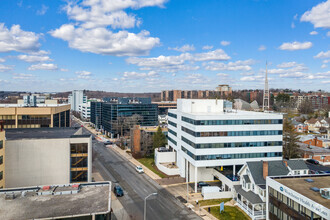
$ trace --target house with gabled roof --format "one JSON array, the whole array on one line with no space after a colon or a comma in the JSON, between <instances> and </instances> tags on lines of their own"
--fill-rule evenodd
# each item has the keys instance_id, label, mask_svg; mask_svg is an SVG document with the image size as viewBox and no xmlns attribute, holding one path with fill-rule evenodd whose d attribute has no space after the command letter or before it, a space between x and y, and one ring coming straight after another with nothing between
<instances>
[{"instance_id":1,"label":"house with gabled roof","mask_svg":"<svg viewBox=\"0 0 330 220\"><path fill-rule=\"evenodd\" d=\"M278 176L301 175L306 175L309 173L309 169L303 160L278 160L276 161L262 161L248 162L239 170L238 174L240 177L240 185L235 185L233 192L234 198L238 206L248 214L252 219L266 219L266 176Z\"/></svg>"}]
</instances>

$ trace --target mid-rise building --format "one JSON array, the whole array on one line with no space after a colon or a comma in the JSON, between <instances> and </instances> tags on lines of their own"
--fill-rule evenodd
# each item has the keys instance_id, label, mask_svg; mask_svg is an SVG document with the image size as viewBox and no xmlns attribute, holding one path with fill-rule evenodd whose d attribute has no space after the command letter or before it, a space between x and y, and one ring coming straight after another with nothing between
<instances>
[{"instance_id":1,"label":"mid-rise building","mask_svg":"<svg viewBox=\"0 0 330 220\"><path fill-rule=\"evenodd\" d=\"M229 166L233 175L236 176L236 166L241 166L245 163L251 161L265 161L278 160L282 159L282 129L283 117L281 114L257 112L232 110L232 102L222 100L202 99L178 99L177 110L169 110L168 117L168 144L176 153L176 161L177 165L180 169L180 176L187 177L187 180L195 182L195 191L197 191L197 181L213 180L215 175L216 170L222 170L222 166Z\"/></svg>"},{"instance_id":2,"label":"mid-rise building","mask_svg":"<svg viewBox=\"0 0 330 220\"><path fill-rule=\"evenodd\" d=\"M138 156L142 156L149 155L153 154L154 149L153 146L153 135L157 132L158 128L158 126L143 126L135 125L130 131L130 146L132 154ZM162 132L164 133L165 137L167 137L168 129L164 127L165 128L161 128Z\"/></svg>"},{"instance_id":3,"label":"mid-rise building","mask_svg":"<svg viewBox=\"0 0 330 220\"><path fill-rule=\"evenodd\" d=\"M52 185L37 186L23 187L7 189L0 189L0 211L2 220L25 219L60 219L85 220L89 219L98 220L111 220L111 182L93 182L95 183L73 184L66 184L60 185L56 184Z\"/></svg>"},{"instance_id":4,"label":"mid-rise building","mask_svg":"<svg viewBox=\"0 0 330 220\"><path fill-rule=\"evenodd\" d=\"M90 134L83 134L83 128L46 128L24 129L10 129L6 130L5 166L6 180L5 184L6 188L31 186L38 185L67 184L78 182L89 182L93 179L91 178L92 170L92 139Z\"/></svg>"},{"instance_id":5,"label":"mid-rise building","mask_svg":"<svg viewBox=\"0 0 330 220\"><path fill-rule=\"evenodd\" d=\"M150 98L124 98L110 97L104 99L105 102L100 103L102 104L97 104L97 102L92 102L91 113L91 120L95 127L100 126L103 131L110 136L111 135L129 135L129 130L133 125L150 126L154 126L158 125L158 109L157 104L152 104ZM137 116L136 120L129 121L128 117ZM97 111L101 108L101 114Z\"/></svg>"},{"instance_id":6,"label":"mid-rise building","mask_svg":"<svg viewBox=\"0 0 330 220\"><path fill-rule=\"evenodd\" d=\"M221 95L223 95L227 96L232 94L232 89L229 85L225 84L221 84L223 85L218 85L218 87L216 87L216 91L219 91Z\"/></svg>"},{"instance_id":7,"label":"mid-rise building","mask_svg":"<svg viewBox=\"0 0 330 220\"><path fill-rule=\"evenodd\" d=\"M0 123L0 189L5 187L5 131L2 124L1 125L1 120Z\"/></svg>"},{"instance_id":8,"label":"mid-rise building","mask_svg":"<svg viewBox=\"0 0 330 220\"><path fill-rule=\"evenodd\" d=\"M86 120L90 119L91 107L91 102L86 102L88 103L80 104L79 107L79 112L82 118Z\"/></svg>"},{"instance_id":9,"label":"mid-rise building","mask_svg":"<svg viewBox=\"0 0 330 220\"><path fill-rule=\"evenodd\" d=\"M5 129L14 128L30 128L53 127L70 127L70 105L66 104L36 104L38 105L29 107L24 105L16 104L0 104L0 121L3 120Z\"/></svg>"},{"instance_id":10,"label":"mid-rise building","mask_svg":"<svg viewBox=\"0 0 330 220\"><path fill-rule=\"evenodd\" d=\"M85 96L83 90L74 90L73 89L72 94L70 94L68 98L69 104L71 104L71 110L75 111L79 111L79 105L85 103L87 103L87 96Z\"/></svg>"},{"instance_id":11,"label":"mid-rise building","mask_svg":"<svg viewBox=\"0 0 330 220\"><path fill-rule=\"evenodd\" d=\"M177 103L173 101L164 101L160 102L152 102L152 104L157 104L158 106L158 111L159 115L165 115L167 114L169 109L176 109L177 107Z\"/></svg>"},{"instance_id":12,"label":"mid-rise building","mask_svg":"<svg viewBox=\"0 0 330 220\"><path fill-rule=\"evenodd\" d=\"M263 161L247 162L238 172L240 184L234 186L233 195L234 193L234 198L238 205L246 214L250 216L252 220L259 219L266 219L266 176L278 176L307 175L309 174L309 170L307 166L303 160L279 160L277 161Z\"/></svg>"},{"instance_id":13,"label":"mid-rise building","mask_svg":"<svg viewBox=\"0 0 330 220\"><path fill-rule=\"evenodd\" d=\"M324 174L324 175L290 176L267 177L266 182L267 197L266 199L267 213L266 219L274 220L285 219L289 220L298 219L304 219L325 220L330 219L330 174Z\"/></svg>"}]
</instances>

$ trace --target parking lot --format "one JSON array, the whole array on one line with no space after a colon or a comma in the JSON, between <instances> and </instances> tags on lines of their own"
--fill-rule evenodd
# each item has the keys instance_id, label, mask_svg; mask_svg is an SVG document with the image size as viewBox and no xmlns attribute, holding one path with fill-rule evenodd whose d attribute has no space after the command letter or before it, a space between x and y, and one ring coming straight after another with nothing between
<instances>
[{"instance_id":1,"label":"parking lot","mask_svg":"<svg viewBox=\"0 0 330 220\"><path fill-rule=\"evenodd\" d=\"M306 164L310 170L317 171L330 171L330 165L325 166L321 165L317 165L306 162Z\"/></svg>"}]
</instances>

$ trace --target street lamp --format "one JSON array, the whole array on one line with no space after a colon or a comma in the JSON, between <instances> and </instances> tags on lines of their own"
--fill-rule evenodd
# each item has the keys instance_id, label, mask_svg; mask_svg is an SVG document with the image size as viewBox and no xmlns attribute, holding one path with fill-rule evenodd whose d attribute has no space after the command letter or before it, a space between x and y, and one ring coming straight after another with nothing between
<instances>
[{"instance_id":1,"label":"street lamp","mask_svg":"<svg viewBox=\"0 0 330 220\"><path fill-rule=\"evenodd\" d=\"M151 193L153 194L149 194L146 198L145 196L144 203L144 220L146 220L146 202L147 200L150 196L157 195L157 193Z\"/></svg>"}]
</instances>

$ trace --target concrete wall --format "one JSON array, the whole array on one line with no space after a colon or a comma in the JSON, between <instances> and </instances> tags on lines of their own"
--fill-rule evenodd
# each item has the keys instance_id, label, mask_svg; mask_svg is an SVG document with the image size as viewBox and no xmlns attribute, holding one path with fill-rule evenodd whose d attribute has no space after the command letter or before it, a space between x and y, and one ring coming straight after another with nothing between
<instances>
[{"instance_id":1,"label":"concrete wall","mask_svg":"<svg viewBox=\"0 0 330 220\"><path fill-rule=\"evenodd\" d=\"M164 166L161 164L159 163L168 163L175 162L176 158L176 152L158 152L157 148L156 150L155 148L155 154L154 159L155 157L155 163L158 169L164 173L168 175L179 175L180 173L180 169L178 168L168 168Z\"/></svg>"},{"instance_id":2,"label":"concrete wall","mask_svg":"<svg viewBox=\"0 0 330 220\"><path fill-rule=\"evenodd\" d=\"M164 166L163 165L158 163L157 165L156 163L157 168L161 171L167 175L171 176L175 175L179 175L180 173L180 169L178 168L168 168Z\"/></svg>"},{"instance_id":3,"label":"concrete wall","mask_svg":"<svg viewBox=\"0 0 330 220\"><path fill-rule=\"evenodd\" d=\"M92 147L91 138L69 138L67 139L36 139L14 140L10 140L6 142L6 148L5 152L6 164L5 170L6 174L6 188L41 185L62 184L66 184L70 183L70 143L89 143L88 150L89 155L88 158L88 181L91 182L92 164Z\"/></svg>"},{"instance_id":4,"label":"concrete wall","mask_svg":"<svg viewBox=\"0 0 330 220\"><path fill-rule=\"evenodd\" d=\"M197 182L202 181L210 181L214 180L213 172L214 168L197 167ZM190 164L189 169L189 181L191 182L195 182L195 168L192 164L188 163Z\"/></svg>"}]
</instances>

